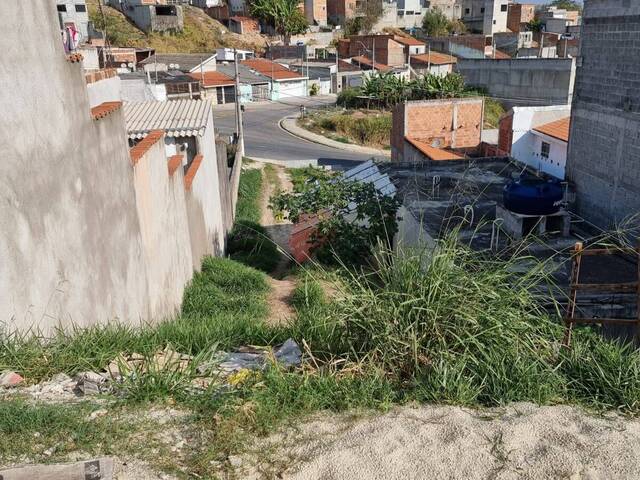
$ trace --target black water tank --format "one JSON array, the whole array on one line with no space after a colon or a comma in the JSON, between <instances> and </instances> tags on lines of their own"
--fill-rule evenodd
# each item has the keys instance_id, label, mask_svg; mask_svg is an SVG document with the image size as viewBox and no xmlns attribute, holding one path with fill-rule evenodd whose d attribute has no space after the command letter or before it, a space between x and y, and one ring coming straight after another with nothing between
<instances>
[{"instance_id":1,"label":"black water tank","mask_svg":"<svg viewBox=\"0 0 640 480\"><path fill-rule=\"evenodd\" d=\"M545 180L530 176L523 176L516 180L512 180L504 188L503 194L504 206L509 210L519 214L530 215L547 215L555 213L559 211L563 197L563 188L560 182L556 180Z\"/></svg>"}]
</instances>

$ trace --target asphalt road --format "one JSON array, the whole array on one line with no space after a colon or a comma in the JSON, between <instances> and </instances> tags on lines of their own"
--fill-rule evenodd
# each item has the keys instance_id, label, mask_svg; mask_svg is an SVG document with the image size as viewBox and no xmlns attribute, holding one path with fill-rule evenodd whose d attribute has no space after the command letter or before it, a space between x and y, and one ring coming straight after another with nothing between
<instances>
[{"instance_id":1,"label":"asphalt road","mask_svg":"<svg viewBox=\"0 0 640 480\"><path fill-rule=\"evenodd\" d=\"M314 97L287 103L281 102L266 102L246 105L244 117L245 151L248 157L271 159L286 161L303 160L317 160L319 165L329 165L335 168L349 168L360 162L369 160L372 156L347 151L326 146L305 140L290 134L281 128L279 124L280 120L286 116L299 113L301 103L304 102L308 109L318 108L333 103L334 99L327 97ZM232 134L235 129L235 110L230 106L214 106L214 123L217 130L223 135Z\"/></svg>"}]
</instances>

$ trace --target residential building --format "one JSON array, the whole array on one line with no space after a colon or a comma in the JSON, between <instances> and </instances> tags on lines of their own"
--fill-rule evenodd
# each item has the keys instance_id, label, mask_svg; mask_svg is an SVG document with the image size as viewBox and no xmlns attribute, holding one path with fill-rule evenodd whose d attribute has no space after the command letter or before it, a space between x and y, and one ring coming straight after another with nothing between
<instances>
[{"instance_id":1,"label":"residential building","mask_svg":"<svg viewBox=\"0 0 640 480\"><path fill-rule=\"evenodd\" d=\"M255 53L250 50L232 49L234 48L222 47L224 48L216 48L216 60L218 63L223 62L234 62L236 58L236 53L239 60L243 61L244 60L250 59L255 57ZM216 65L216 70L218 67Z\"/></svg>"},{"instance_id":2,"label":"residential building","mask_svg":"<svg viewBox=\"0 0 640 480\"><path fill-rule=\"evenodd\" d=\"M419 28L422 26L424 15L428 10L428 1L424 0L382 0L382 7L383 12L381 17L374 27L374 31L382 31L386 27L392 27L404 29L410 29Z\"/></svg>"},{"instance_id":3,"label":"residential building","mask_svg":"<svg viewBox=\"0 0 640 480\"><path fill-rule=\"evenodd\" d=\"M249 9L245 0L227 0L229 11L229 16L249 16Z\"/></svg>"},{"instance_id":4,"label":"residential building","mask_svg":"<svg viewBox=\"0 0 640 480\"><path fill-rule=\"evenodd\" d=\"M573 95L575 75L575 59L542 58L528 59L512 59L508 57L504 59L468 59L458 58L456 69L464 78L466 83L486 90L488 94L500 100L509 107L514 105L523 106L538 106L570 104Z\"/></svg>"},{"instance_id":5,"label":"residential building","mask_svg":"<svg viewBox=\"0 0 640 480\"><path fill-rule=\"evenodd\" d=\"M552 33L563 34L567 32L567 27L579 25L581 21L581 19L578 11L573 11L550 6L539 12L538 17L542 24L544 31Z\"/></svg>"},{"instance_id":6,"label":"residential building","mask_svg":"<svg viewBox=\"0 0 640 480\"><path fill-rule=\"evenodd\" d=\"M327 10L327 18L329 23L336 25L345 25L346 22L356 16L356 0L326 0Z\"/></svg>"},{"instance_id":7,"label":"residential building","mask_svg":"<svg viewBox=\"0 0 640 480\"><path fill-rule=\"evenodd\" d=\"M305 17L310 25L323 26L327 26L327 0L304 0L304 13Z\"/></svg>"},{"instance_id":8,"label":"residential building","mask_svg":"<svg viewBox=\"0 0 640 480\"><path fill-rule=\"evenodd\" d=\"M457 62L457 58L447 54L432 51L428 53L415 55L411 55L409 65L413 71L419 74L426 74L428 73L433 75L442 76L452 73Z\"/></svg>"},{"instance_id":9,"label":"residential building","mask_svg":"<svg viewBox=\"0 0 640 480\"><path fill-rule=\"evenodd\" d=\"M235 103L235 79L221 72L215 71L216 72L193 73L189 74L189 76L199 81L202 92L202 98L211 100L215 104Z\"/></svg>"},{"instance_id":10,"label":"residential building","mask_svg":"<svg viewBox=\"0 0 640 480\"><path fill-rule=\"evenodd\" d=\"M535 14L536 4L509 3L508 7L507 24L507 28L513 32L522 32L527 30L527 25L535 19Z\"/></svg>"},{"instance_id":11,"label":"residential building","mask_svg":"<svg viewBox=\"0 0 640 480\"><path fill-rule=\"evenodd\" d=\"M387 35L362 35L352 36L339 40L338 45L338 51L340 58L365 57L372 63L379 64L385 67L403 67L407 62L407 58L405 52L405 45L399 42L394 35L385 34Z\"/></svg>"},{"instance_id":12,"label":"residential building","mask_svg":"<svg viewBox=\"0 0 640 480\"><path fill-rule=\"evenodd\" d=\"M199 73L212 71L216 71L216 54L206 53L187 54L181 53L179 54L154 54L140 62L140 66L146 71L154 72L161 71L178 70L185 73Z\"/></svg>"},{"instance_id":13,"label":"residential building","mask_svg":"<svg viewBox=\"0 0 640 480\"><path fill-rule=\"evenodd\" d=\"M629 60L640 58L640 47L636 34L640 29L640 3L623 0L590 0L584 5L581 42L581 63L577 69L576 89L571 116L571 128L567 168L568 179L575 185L577 193L577 213L602 228L607 228L640 211L640 83L640 62Z\"/></svg>"},{"instance_id":14,"label":"residential building","mask_svg":"<svg viewBox=\"0 0 640 480\"><path fill-rule=\"evenodd\" d=\"M427 48L425 42L414 38L409 36L400 36L396 35L394 38L395 41L403 45L404 49L405 57L405 61L408 61L408 58L412 55L417 55L426 53Z\"/></svg>"},{"instance_id":15,"label":"residential building","mask_svg":"<svg viewBox=\"0 0 640 480\"><path fill-rule=\"evenodd\" d=\"M571 107L567 105L541 107L514 107L501 117L499 127L498 149L501 154L508 155L537 171L551 175L564 181L569 133L570 113Z\"/></svg>"},{"instance_id":16,"label":"residential building","mask_svg":"<svg viewBox=\"0 0 640 480\"><path fill-rule=\"evenodd\" d=\"M272 91L270 78L253 70L242 63L237 65L240 86L239 89L239 95L241 103L245 103L270 100ZM217 71L231 78L235 78L236 64L228 63L230 64L219 64Z\"/></svg>"},{"instance_id":17,"label":"residential building","mask_svg":"<svg viewBox=\"0 0 640 480\"><path fill-rule=\"evenodd\" d=\"M432 0L427 3L430 10L436 9L440 10L449 20L458 20L462 18L463 6L463 0Z\"/></svg>"},{"instance_id":18,"label":"residential building","mask_svg":"<svg viewBox=\"0 0 640 480\"><path fill-rule=\"evenodd\" d=\"M119 10L133 22L137 27L146 32L163 32L182 31L184 26L182 5L168 4L166 0L107 0L109 5Z\"/></svg>"},{"instance_id":19,"label":"residential building","mask_svg":"<svg viewBox=\"0 0 640 480\"><path fill-rule=\"evenodd\" d=\"M184 289L204 254L224 255L224 236L231 227L235 201L227 184L236 182L241 161L229 170L226 157L217 158L213 134L213 115L210 103L204 101L199 109L178 109L165 118L170 131L147 131L132 149L127 142L123 103L118 100L113 71L84 73L80 54L64 55L55 5L49 0L3 0L3 19L11 25L20 25L20 29L10 29L0 40L3 59L13 68L0 70L0 101L8 127L0 130L6 158L0 165L0 176L3 180L3 203L0 209L0 250L2 257L0 264L0 315L7 331L36 331L46 336L58 328L86 327L116 321L132 326L172 318L180 309ZM185 172L179 167L183 158L166 158L165 141L183 133L198 136L202 147ZM191 111L198 111L196 123L187 122Z\"/></svg>"},{"instance_id":20,"label":"residential building","mask_svg":"<svg viewBox=\"0 0 640 480\"><path fill-rule=\"evenodd\" d=\"M65 29L66 27L73 26L80 34L79 42L86 42L89 38L89 19L85 0L53 0L55 1L58 18L60 26L60 29Z\"/></svg>"},{"instance_id":21,"label":"residential building","mask_svg":"<svg viewBox=\"0 0 640 480\"><path fill-rule=\"evenodd\" d=\"M240 35L245 34L256 33L260 33L260 25L259 21L253 18L245 16L233 16L228 19L228 24L229 30Z\"/></svg>"},{"instance_id":22,"label":"residential building","mask_svg":"<svg viewBox=\"0 0 640 480\"><path fill-rule=\"evenodd\" d=\"M507 32L508 5L509 0L464 0L462 18L463 22L473 31L482 33L486 36L491 36L497 32Z\"/></svg>"},{"instance_id":23,"label":"residential building","mask_svg":"<svg viewBox=\"0 0 640 480\"><path fill-rule=\"evenodd\" d=\"M276 62L260 58L244 60L242 64L251 70L269 79L270 83L270 100L275 101L281 100L288 101L294 101L299 98L308 96L307 77L295 72Z\"/></svg>"},{"instance_id":24,"label":"residential building","mask_svg":"<svg viewBox=\"0 0 640 480\"><path fill-rule=\"evenodd\" d=\"M394 107L391 137L391 162L417 162L427 160L437 161L463 159L468 154L477 153L481 142L484 98L457 98L453 99L405 102Z\"/></svg>"},{"instance_id":25,"label":"residential building","mask_svg":"<svg viewBox=\"0 0 640 480\"><path fill-rule=\"evenodd\" d=\"M470 58L484 59L488 55L492 54L492 45L491 38L480 34L466 34L468 35L436 37L426 37L425 42L429 44L431 51L435 51L449 54L461 59Z\"/></svg>"}]
</instances>

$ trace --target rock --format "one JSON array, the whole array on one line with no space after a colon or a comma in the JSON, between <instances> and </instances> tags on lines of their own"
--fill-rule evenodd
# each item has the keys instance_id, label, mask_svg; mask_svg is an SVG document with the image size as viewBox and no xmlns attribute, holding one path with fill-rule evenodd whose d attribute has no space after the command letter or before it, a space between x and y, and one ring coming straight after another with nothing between
<instances>
[{"instance_id":1,"label":"rock","mask_svg":"<svg viewBox=\"0 0 640 480\"><path fill-rule=\"evenodd\" d=\"M93 395L103 393L109 390L108 389L107 379L103 376L97 373L90 371L83 372L76 375L76 391L84 395Z\"/></svg>"},{"instance_id":2,"label":"rock","mask_svg":"<svg viewBox=\"0 0 640 480\"><path fill-rule=\"evenodd\" d=\"M104 409L99 409L94 411L88 416L88 420L92 421L96 419L97 418L105 416L108 414L108 410Z\"/></svg>"},{"instance_id":3,"label":"rock","mask_svg":"<svg viewBox=\"0 0 640 480\"><path fill-rule=\"evenodd\" d=\"M235 468L238 468L242 466L242 461L241 457L233 455L232 455L228 457L228 460L231 466Z\"/></svg>"},{"instance_id":4,"label":"rock","mask_svg":"<svg viewBox=\"0 0 640 480\"><path fill-rule=\"evenodd\" d=\"M13 371L5 371L0 374L0 387L9 388L15 387L24 381L24 378L17 373Z\"/></svg>"}]
</instances>

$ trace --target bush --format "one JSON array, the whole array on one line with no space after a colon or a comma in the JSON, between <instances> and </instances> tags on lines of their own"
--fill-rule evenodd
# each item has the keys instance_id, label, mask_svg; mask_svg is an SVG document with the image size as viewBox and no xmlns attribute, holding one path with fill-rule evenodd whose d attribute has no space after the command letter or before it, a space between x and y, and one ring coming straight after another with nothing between
<instances>
[{"instance_id":1,"label":"bush","mask_svg":"<svg viewBox=\"0 0 640 480\"><path fill-rule=\"evenodd\" d=\"M341 106L345 108L356 108L360 106L361 100L357 97L363 94L362 93L361 89L357 87L350 87L342 90L338 96L337 101L337 105Z\"/></svg>"},{"instance_id":2,"label":"bush","mask_svg":"<svg viewBox=\"0 0 640 480\"><path fill-rule=\"evenodd\" d=\"M267 273L274 271L278 264L280 259L280 253L276 245L269 237L265 228L255 222L239 220L235 225L228 239L227 252L232 259Z\"/></svg>"}]
</instances>

